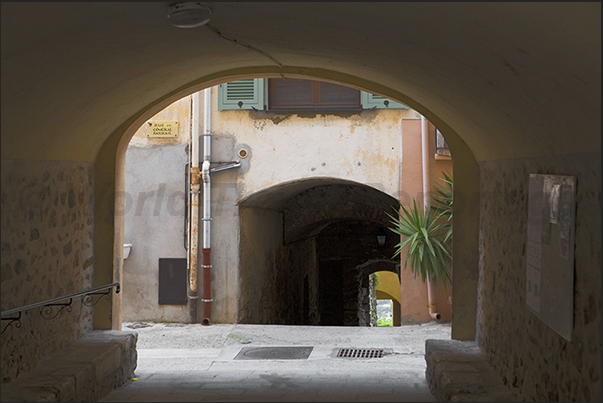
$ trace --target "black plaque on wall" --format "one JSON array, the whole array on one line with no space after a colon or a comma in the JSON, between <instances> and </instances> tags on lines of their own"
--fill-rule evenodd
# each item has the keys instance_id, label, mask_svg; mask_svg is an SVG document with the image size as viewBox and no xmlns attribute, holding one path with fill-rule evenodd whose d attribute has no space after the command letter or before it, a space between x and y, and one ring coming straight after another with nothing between
<instances>
[{"instance_id":1,"label":"black plaque on wall","mask_svg":"<svg viewBox=\"0 0 603 403\"><path fill-rule=\"evenodd\" d=\"M159 278L158 285L159 289L158 298L159 305L187 305L187 258L159 258Z\"/></svg>"}]
</instances>

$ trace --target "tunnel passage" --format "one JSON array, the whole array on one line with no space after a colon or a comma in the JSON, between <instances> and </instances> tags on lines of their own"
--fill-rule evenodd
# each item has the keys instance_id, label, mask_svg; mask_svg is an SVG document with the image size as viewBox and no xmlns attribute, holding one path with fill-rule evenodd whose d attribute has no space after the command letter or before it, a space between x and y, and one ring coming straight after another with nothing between
<instances>
[{"instance_id":1,"label":"tunnel passage","mask_svg":"<svg viewBox=\"0 0 603 403\"><path fill-rule=\"evenodd\" d=\"M387 234L385 245L380 246L377 239L377 234L387 233L382 225L365 220L342 220L330 224L318 234L316 243L318 264L319 286L318 292L319 298L320 325L325 326L331 325L340 326L368 326L370 322L369 291L368 279L370 274L377 271L384 270L392 271L399 274L399 263L390 259L395 252L394 247L397 242L394 233Z\"/></svg>"},{"instance_id":2,"label":"tunnel passage","mask_svg":"<svg viewBox=\"0 0 603 403\"><path fill-rule=\"evenodd\" d=\"M397 199L370 186L336 178L313 178L278 185L251 195L239 203L240 225L240 265L238 322L253 324L316 325L340 325L357 326L366 323L363 312L367 309L362 304L362 274L371 262L383 262L372 270L396 270L396 262L392 260L396 238L386 230L390 220L386 214L399 206ZM385 246L379 246L376 235L387 233Z\"/></svg>"}]
</instances>

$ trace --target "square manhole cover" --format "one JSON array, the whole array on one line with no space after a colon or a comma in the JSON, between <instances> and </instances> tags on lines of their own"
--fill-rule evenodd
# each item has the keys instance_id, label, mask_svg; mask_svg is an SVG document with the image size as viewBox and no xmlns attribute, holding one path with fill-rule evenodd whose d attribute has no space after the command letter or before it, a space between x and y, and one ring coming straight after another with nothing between
<instances>
[{"instance_id":1,"label":"square manhole cover","mask_svg":"<svg viewBox=\"0 0 603 403\"><path fill-rule=\"evenodd\" d=\"M235 356L234 360L284 360L307 359L312 351L314 347L309 347L245 347L241 349L239 353Z\"/></svg>"}]
</instances>

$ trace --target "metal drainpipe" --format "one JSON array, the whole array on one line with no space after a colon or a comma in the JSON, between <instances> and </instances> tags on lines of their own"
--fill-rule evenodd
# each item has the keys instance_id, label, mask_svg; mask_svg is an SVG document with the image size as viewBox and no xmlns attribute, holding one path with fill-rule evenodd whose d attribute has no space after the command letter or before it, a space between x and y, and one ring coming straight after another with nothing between
<instances>
[{"instance_id":1,"label":"metal drainpipe","mask_svg":"<svg viewBox=\"0 0 603 403\"><path fill-rule=\"evenodd\" d=\"M429 177L428 179L429 165L428 139L426 126L427 122L423 115L421 115L421 128L422 150L422 163L423 197L424 214L427 212L430 197L429 188ZM441 320L441 316L437 311L437 307L433 295L432 281L428 277L426 282L427 286L428 302L429 313L430 317L437 320Z\"/></svg>"},{"instance_id":2,"label":"metal drainpipe","mask_svg":"<svg viewBox=\"0 0 603 403\"><path fill-rule=\"evenodd\" d=\"M203 314L202 325L209 325L211 321L211 258L211 185L210 172L211 150L211 88L206 88L204 101L204 132L203 134L204 144L202 170L203 190L203 246L202 251L203 259L202 263L203 271Z\"/></svg>"},{"instance_id":3,"label":"metal drainpipe","mask_svg":"<svg viewBox=\"0 0 603 403\"><path fill-rule=\"evenodd\" d=\"M199 192L200 188L199 181L199 123L200 93L198 92L193 94L192 106L193 110L192 119L191 148L190 181L190 193L191 197L190 210L190 232L189 265L189 314L191 323L197 323L198 289L198 234L199 212Z\"/></svg>"}]
</instances>

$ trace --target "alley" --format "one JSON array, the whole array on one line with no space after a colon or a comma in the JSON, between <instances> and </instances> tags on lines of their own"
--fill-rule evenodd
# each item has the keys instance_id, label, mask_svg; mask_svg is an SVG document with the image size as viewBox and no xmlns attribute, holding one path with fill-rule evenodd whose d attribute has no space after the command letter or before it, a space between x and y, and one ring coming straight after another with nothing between
<instances>
[{"instance_id":1,"label":"alley","mask_svg":"<svg viewBox=\"0 0 603 403\"><path fill-rule=\"evenodd\" d=\"M138 363L135 373L135 379L105 396L101 402L138 401L155 402L217 401L435 401L425 380L425 339L450 339L450 323L431 322L421 325L394 327L287 326L277 325L234 325L218 324L210 326L195 324L130 322L124 324L124 330L138 331ZM383 350L382 358L345 358L336 356L343 349L374 349ZM295 353L295 348L308 347L306 356ZM262 359L261 352L270 347L267 356L278 359ZM289 347L284 353L272 347Z\"/></svg>"}]
</instances>

